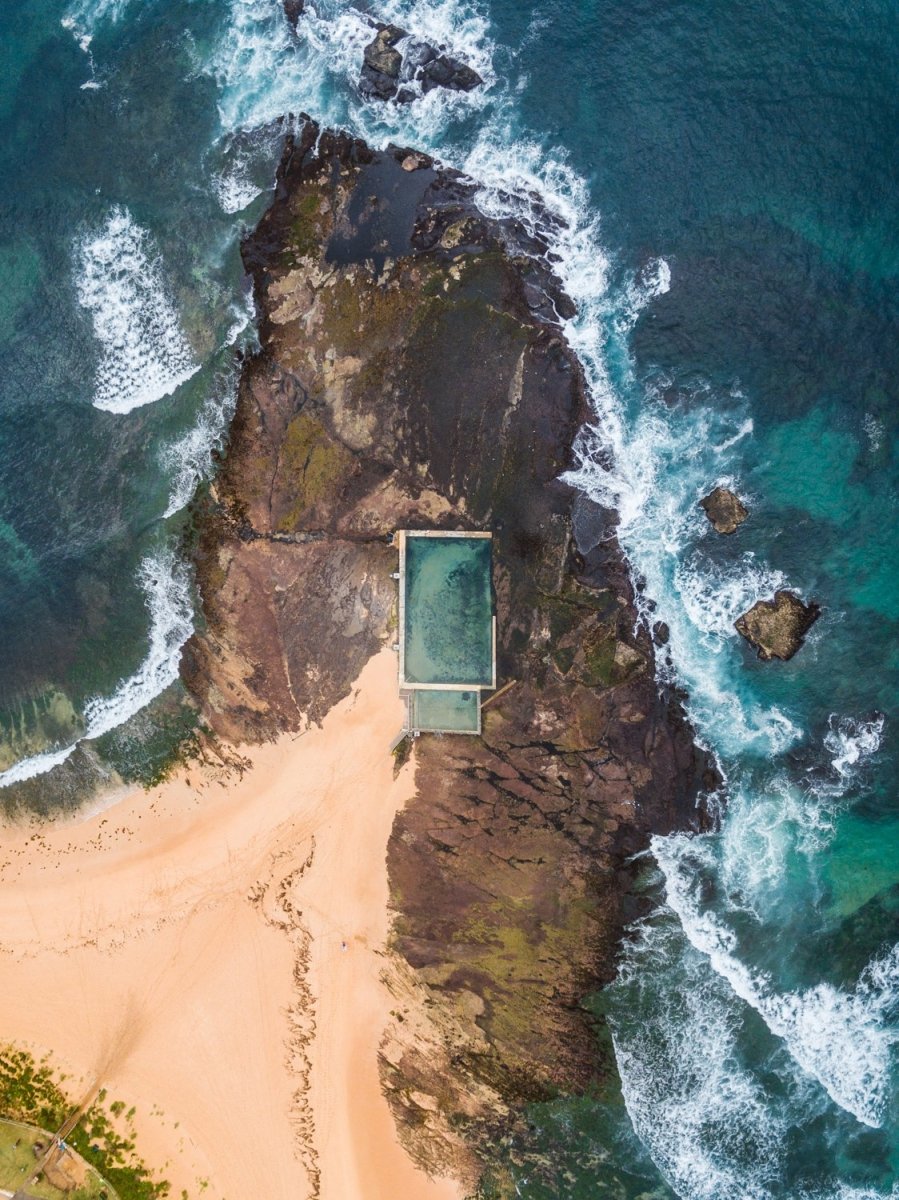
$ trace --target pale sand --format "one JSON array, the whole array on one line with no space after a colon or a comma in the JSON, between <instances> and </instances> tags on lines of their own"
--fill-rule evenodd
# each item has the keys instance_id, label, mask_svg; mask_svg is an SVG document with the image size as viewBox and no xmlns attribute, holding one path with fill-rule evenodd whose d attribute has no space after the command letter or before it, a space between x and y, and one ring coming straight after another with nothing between
<instances>
[{"instance_id":1,"label":"pale sand","mask_svg":"<svg viewBox=\"0 0 899 1200\"><path fill-rule=\"evenodd\" d=\"M218 781L191 771L151 793L139 792L75 822L3 830L0 864L0 1038L28 1046L85 1084L98 1077L113 1098L134 1106L139 1153L172 1182L172 1193L233 1200L298 1200L312 1192L308 1166L319 1170L323 1200L458 1200L464 1190L451 1180L431 1180L406 1157L380 1086L375 1055L393 1003L380 977L388 928L386 846L393 819L413 791L411 764L394 780L389 745L401 722L395 654L385 649L367 665L349 698L336 707L320 728L248 752L253 766L241 777ZM297 1148L311 1112L313 1157L304 1165Z\"/></svg>"}]
</instances>

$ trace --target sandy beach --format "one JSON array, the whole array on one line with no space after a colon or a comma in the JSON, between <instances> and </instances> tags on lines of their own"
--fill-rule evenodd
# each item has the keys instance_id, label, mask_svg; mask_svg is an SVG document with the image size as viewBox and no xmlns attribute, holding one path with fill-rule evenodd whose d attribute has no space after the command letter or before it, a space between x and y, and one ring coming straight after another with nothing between
<instances>
[{"instance_id":1,"label":"sandy beach","mask_svg":"<svg viewBox=\"0 0 899 1200\"><path fill-rule=\"evenodd\" d=\"M45 1055L72 1079L102 1082L110 1097L135 1107L139 1153L172 1184L172 1195L289 1200L319 1194L326 1200L459 1200L461 1185L423 1175L403 1151L378 1079L377 1050L393 1002L381 979L389 920L385 852L394 816L412 794L414 769L410 763L394 780L389 745L401 722L396 656L387 649L369 662L349 697L330 712L322 727L246 752L252 764L239 778L189 770L152 792L135 791L104 810L61 823L3 828L0 862L0 1028L3 1038Z\"/></svg>"}]
</instances>

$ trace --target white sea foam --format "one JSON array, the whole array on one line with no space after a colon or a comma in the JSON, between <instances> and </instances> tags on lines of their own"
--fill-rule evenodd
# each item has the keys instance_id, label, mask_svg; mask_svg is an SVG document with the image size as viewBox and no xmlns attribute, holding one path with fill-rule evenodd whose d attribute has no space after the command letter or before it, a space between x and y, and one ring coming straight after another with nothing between
<instances>
[{"instance_id":1,"label":"white sea foam","mask_svg":"<svg viewBox=\"0 0 899 1200\"><path fill-rule=\"evenodd\" d=\"M208 477L211 469L213 450L222 447L225 434L233 412L236 398L236 381L233 374L219 379L212 394L203 406L193 426L180 437L161 450L161 464L172 479L170 498L163 518L168 518L183 509L191 500L199 483Z\"/></svg>"},{"instance_id":2,"label":"white sea foam","mask_svg":"<svg viewBox=\"0 0 899 1200\"><path fill-rule=\"evenodd\" d=\"M126 722L177 679L181 649L193 631L193 609L188 569L169 548L149 555L142 561L138 574L138 582L143 590L150 620L148 652L135 673L122 681L111 695L90 700L84 709L85 731L80 741L65 748L24 759L0 775L0 788L27 780L48 772L68 759L81 741L100 737Z\"/></svg>"},{"instance_id":3,"label":"white sea foam","mask_svg":"<svg viewBox=\"0 0 899 1200\"><path fill-rule=\"evenodd\" d=\"M853 778L859 766L879 750L884 726L884 717L879 715L867 721L832 714L829 720L829 730L824 739L824 746L832 756L833 769L844 783Z\"/></svg>"},{"instance_id":4,"label":"white sea foam","mask_svg":"<svg viewBox=\"0 0 899 1200\"><path fill-rule=\"evenodd\" d=\"M138 575L138 580L144 592L150 619L148 654L136 672L121 682L111 696L94 698L85 706L86 738L97 738L126 722L177 679L181 649L193 631L193 609L188 569L169 548L151 555L143 560Z\"/></svg>"},{"instance_id":5,"label":"white sea foam","mask_svg":"<svg viewBox=\"0 0 899 1200\"><path fill-rule=\"evenodd\" d=\"M214 181L214 186L217 197L224 212L233 215L240 213L252 203L262 192L262 188L253 177L247 163L236 161L217 175Z\"/></svg>"},{"instance_id":6,"label":"white sea foam","mask_svg":"<svg viewBox=\"0 0 899 1200\"><path fill-rule=\"evenodd\" d=\"M878 417L870 413L866 413L863 419L863 430L868 440L870 452L876 452L881 447L885 433L885 429L883 421Z\"/></svg>"},{"instance_id":7,"label":"white sea foam","mask_svg":"<svg viewBox=\"0 0 899 1200\"><path fill-rule=\"evenodd\" d=\"M147 232L136 224L127 209L115 206L101 230L82 239L77 250L78 267L76 284L79 301L91 314L94 332L101 348L93 401L96 408L122 414L171 394L199 369L181 328L179 317L166 285L163 266Z\"/></svg>"},{"instance_id":8,"label":"white sea foam","mask_svg":"<svg viewBox=\"0 0 899 1200\"><path fill-rule=\"evenodd\" d=\"M82 49L86 52L96 30L104 22L117 22L123 15L131 0L76 0L69 7L61 21L62 26L72 32Z\"/></svg>"},{"instance_id":9,"label":"white sea foam","mask_svg":"<svg viewBox=\"0 0 899 1200\"><path fill-rule=\"evenodd\" d=\"M21 760L0 774L0 787L6 787L15 783L24 782L50 771L65 762L75 750L77 743L60 750L44 753L26 758Z\"/></svg>"},{"instance_id":10,"label":"white sea foam","mask_svg":"<svg viewBox=\"0 0 899 1200\"><path fill-rule=\"evenodd\" d=\"M834 1102L868 1126L881 1126L889 1103L891 1055L899 1034L885 1019L894 1002L899 982L899 946L866 968L853 991L845 992L823 982L800 993L779 994L765 973L750 968L740 959L738 937L719 915L703 907L700 896L703 876L715 869L711 838L653 838L653 852L664 874L667 900L692 945L706 956L715 972L730 985L736 995L759 1013L774 1035L781 1037L794 1060L820 1083Z\"/></svg>"},{"instance_id":11,"label":"white sea foam","mask_svg":"<svg viewBox=\"0 0 899 1200\"><path fill-rule=\"evenodd\" d=\"M482 107L487 101L484 88L470 93L449 93L438 88L412 105L388 105L364 101L356 90L365 46L373 36L372 23L356 7L336 0L322 0L306 7L295 38L285 20L280 0L231 0L229 25L208 66L219 85L219 113L224 130L256 129L288 113L310 112L325 125L350 128L379 145L393 138L439 146L439 131L457 114ZM477 70L488 83L493 79L492 44L487 35L487 21L474 9L451 0L390 0L379 6L378 17L401 25L414 36L444 47Z\"/></svg>"},{"instance_id":12,"label":"white sea foam","mask_svg":"<svg viewBox=\"0 0 899 1200\"><path fill-rule=\"evenodd\" d=\"M614 1013L611 1019L614 1046L621 1073L623 1097L634 1128L677 1193L695 1200L767 1200L782 1169L784 1122L750 1072L737 1065L740 1019L731 1002L726 985L707 970L704 961L669 924L645 923L637 965L625 966L617 989L625 988L629 1013L625 1029L620 1029ZM661 1005L654 995L643 1001L638 1014L631 1013L632 986L645 991L647 980L675 969L678 985L665 988ZM634 1038L630 1023L635 1014L640 1022L640 1035Z\"/></svg>"}]
</instances>

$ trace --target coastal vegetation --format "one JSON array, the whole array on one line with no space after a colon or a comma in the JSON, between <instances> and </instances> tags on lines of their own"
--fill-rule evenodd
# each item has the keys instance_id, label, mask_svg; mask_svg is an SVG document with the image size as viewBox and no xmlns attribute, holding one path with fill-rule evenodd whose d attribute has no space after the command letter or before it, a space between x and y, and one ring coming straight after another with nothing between
<instances>
[{"instance_id":1,"label":"coastal vegetation","mask_svg":"<svg viewBox=\"0 0 899 1200\"><path fill-rule=\"evenodd\" d=\"M138 1155L131 1125L135 1110L126 1110L123 1101L108 1102L106 1090L100 1090L96 1099L66 1138L66 1142L111 1185L118 1200L160 1200L170 1194L168 1181L155 1179ZM7 1044L0 1049L0 1119L22 1122L52 1133L61 1128L78 1103L65 1089L66 1077L57 1073L46 1059L37 1061L27 1050ZM103 1193L84 1190L85 1198Z\"/></svg>"}]
</instances>

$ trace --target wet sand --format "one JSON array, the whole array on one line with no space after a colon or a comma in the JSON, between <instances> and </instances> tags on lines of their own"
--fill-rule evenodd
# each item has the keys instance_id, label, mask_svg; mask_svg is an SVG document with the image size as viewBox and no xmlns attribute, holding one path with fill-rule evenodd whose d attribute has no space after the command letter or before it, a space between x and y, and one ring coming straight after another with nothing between
<instances>
[{"instance_id":1,"label":"wet sand","mask_svg":"<svg viewBox=\"0 0 899 1200\"><path fill-rule=\"evenodd\" d=\"M190 770L151 792L135 792L76 821L3 829L0 859L0 1028L3 1038L45 1055L74 1081L102 1082L112 1099L134 1107L139 1154L172 1184L172 1195L295 1200L319 1190L324 1200L459 1200L464 1189L450 1180L430 1180L403 1151L378 1080L377 1049L394 1001L380 979L389 920L385 853L393 818L412 793L414 768L410 763L394 781L389 745L401 722L396 656L387 649L370 661L349 696L328 715L322 728L246 751L252 765L240 778Z\"/></svg>"}]
</instances>

